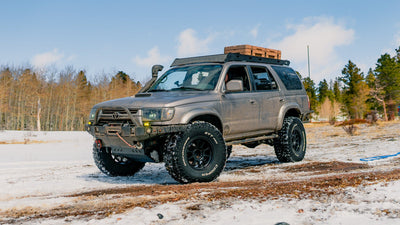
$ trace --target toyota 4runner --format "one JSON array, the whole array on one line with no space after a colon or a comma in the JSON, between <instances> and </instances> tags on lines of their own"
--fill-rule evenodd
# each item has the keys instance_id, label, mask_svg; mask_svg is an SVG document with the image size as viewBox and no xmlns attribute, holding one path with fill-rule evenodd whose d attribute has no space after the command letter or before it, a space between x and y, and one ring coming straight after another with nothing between
<instances>
[{"instance_id":1,"label":"toyota 4runner","mask_svg":"<svg viewBox=\"0 0 400 225\"><path fill-rule=\"evenodd\" d=\"M158 78L158 72L164 68L158 64L152 67L153 78L134 96L99 103L92 108L86 129L95 139L93 154L95 163L102 172L111 176L130 176L142 169L146 162L165 162L165 166L170 175L180 183L199 182L209 182L219 177L232 150L232 145L241 144L251 148L263 143L273 145L277 158L282 162L294 162L303 160L306 150L306 134L302 122L309 116L309 101L305 90L297 74L289 65L289 61L244 55L236 53L214 55L186 58L178 58L172 63L171 68Z\"/></svg>"}]
</instances>

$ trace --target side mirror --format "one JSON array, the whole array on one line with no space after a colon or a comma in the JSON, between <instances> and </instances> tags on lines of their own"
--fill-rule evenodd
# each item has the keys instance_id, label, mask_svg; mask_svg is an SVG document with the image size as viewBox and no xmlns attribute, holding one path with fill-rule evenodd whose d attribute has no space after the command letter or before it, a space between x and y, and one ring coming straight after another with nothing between
<instances>
[{"instance_id":1,"label":"side mirror","mask_svg":"<svg viewBox=\"0 0 400 225\"><path fill-rule=\"evenodd\" d=\"M229 92L238 92L243 91L243 81L239 80L230 80L230 81L226 83L226 90Z\"/></svg>"},{"instance_id":2,"label":"side mirror","mask_svg":"<svg viewBox=\"0 0 400 225\"><path fill-rule=\"evenodd\" d=\"M153 65L152 68L152 76L153 78L157 78L158 76L158 72L162 70L163 68L163 66L161 65Z\"/></svg>"}]
</instances>

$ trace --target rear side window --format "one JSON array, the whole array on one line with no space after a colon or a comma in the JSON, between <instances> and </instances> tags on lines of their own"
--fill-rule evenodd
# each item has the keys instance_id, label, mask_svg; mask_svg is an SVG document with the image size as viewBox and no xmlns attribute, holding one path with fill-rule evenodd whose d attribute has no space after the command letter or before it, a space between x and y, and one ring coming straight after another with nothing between
<instances>
[{"instance_id":1,"label":"rear side window","mask_svg":"<svg viewBox=\"0 0 400 225\"><path fill-rule=\"evenodd\" d=\"M284 84L287 90L298 90L302 89L301 81L300 80L298 76L294 70L288 67L272 66L271 66L276 72Z\"/></svg>"},{"instance_id":2,"label":"rear side window","mask_svg":"<svg viewBox=\"0 0 400 225\"><path fill-rule=\"evenodd\" d=\"M269 72L265 67L256 67L252 66L251 69L253 75L254 81L254 86L256 91L271 90L277 90L277 86L275 81Z\"/></svg>"}]
</instances>

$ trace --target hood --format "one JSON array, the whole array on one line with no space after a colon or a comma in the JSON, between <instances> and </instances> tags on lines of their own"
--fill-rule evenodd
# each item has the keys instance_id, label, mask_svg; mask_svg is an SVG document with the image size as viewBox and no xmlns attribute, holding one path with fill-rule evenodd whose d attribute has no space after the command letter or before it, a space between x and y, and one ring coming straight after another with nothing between
<instances>
[{"instance_id":1,"label":"hood","mask_svg":"<svg viewBox=\"0 0 400 225\"><path fill-rule=\"evenodd\" d=\"M191 92L182 92L155 92L140 96L141 97L134 97L136 96L121 98L103 102L95 105L96 108L105 107L116 107L120 106L128 108L135 108L158 107L174 107L187 104L203 102L218 101L219 97L217 93L210 91L199 92L195 91Z\"/></svg>"}]
</instances>

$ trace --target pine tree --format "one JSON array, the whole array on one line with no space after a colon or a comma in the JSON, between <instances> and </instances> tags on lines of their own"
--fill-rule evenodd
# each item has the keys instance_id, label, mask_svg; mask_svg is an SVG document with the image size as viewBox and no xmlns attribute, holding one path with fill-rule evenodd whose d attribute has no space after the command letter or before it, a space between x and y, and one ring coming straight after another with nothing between
<instances>
[{"instance_id":1,"label":"pine tree","mask_svg":"<svg viewBox=\"0 0 400 225\"><path fill-rule=\"evenodd\" d=\"M386 102L387 110L389 114L389 120L393 120L396 110L396 105L400 103L400 63L398 59L398 55L392 58L389 54L384 54L378 59L375 70L376 78L375 85L381 89L380 93L383 97L384 102ZM399 50L397 49L397 53L399 54Z\"/></svg>"},{"instance_id":2,"label":"pine tree","mask_svg":"<svg viewBox=\"0 0 400 225\"><path fill-rule=\"evenodd\" d=\"M340 84L339 79L335 79L333 86L333 97L335 101L340 102L341 102L341 95Z\"/></svg>"},{"instance_id":3,"label":"pine tree","mask_svg":"<svg viewBox=\"0 0 400 225\"><path fill-rule=\"evenodd\" d=\"M303 79L303 84L307 93L308 97L309 97L310 105L310 109L315 111L316 113L317 104L318 102L316 92L315 84L313 80L309 77L307 77Z\"/></svg>"},{"instance_id":4,"label":"pine tree","mask_svg":"<svg viewBox=\"0 0 400 225\"><path fill-rule=\"evenodd\" d=\"M359 68L353 63L350 59L348 63L342 71L342 76L338 79L343 82L345 86L344 87L342 95L342 102L344 105L344 111L348 114L350 118L354 119L358 119L363 117L366 110L366 103L367 96L369 92L369 89L364 79L363 74Z\"/></svg>"},{"instance_id":5,"label":"pine tree","mask_svg":"<svg viewBox=\"0 0 400 225\"><path fill-rule=\"evenodd\" d=\"M329 87L327 82L326 79L321 80L318 86L318 101L321 105L329 95Z\"/></svg>"},{"instance_id":6,"label":"pine tree","mask_svg":"<svg viewBox=\"0 0 400 225\"><path fill-rule=\"evenodd\" d=\"M371 68L370 68L367 75L365 79L367 84L370 89L370 95L368 99L367 98L367 103L369 107L370 110L374 111L378 109L381 110L383 109L383 112L385 121L387 121L388 120L386 110L386 106L385 102L382 88L376 81L376 76L372 70Z\"/></svg>"}]
</instances>

